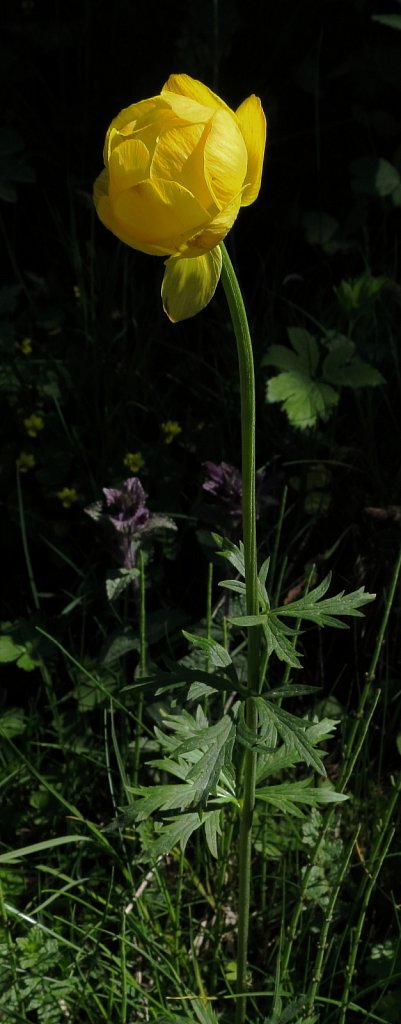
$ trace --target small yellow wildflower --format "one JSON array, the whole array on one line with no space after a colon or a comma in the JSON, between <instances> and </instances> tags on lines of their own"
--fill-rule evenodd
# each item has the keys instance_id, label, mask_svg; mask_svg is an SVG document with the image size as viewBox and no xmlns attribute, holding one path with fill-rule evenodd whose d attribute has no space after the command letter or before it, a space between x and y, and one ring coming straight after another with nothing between
<instances>
[{"instance_id":1,"label":"small yellow wildflower","mask_svg":"<svg viewBox=\"0 0 401 1024\"><path fill-rule=\"evenodd\" d=\"M43 430L44 426L44 419L39 415L34 413L29 417L25 418L23 422L27 433L29 437L33 438L37 437L38 433Z\"/></svg>"},{"instance_id":2,"label":"small yellow wildflower","mask_svg":"<svg viewBox=\"0 0 401 1024\"><path fill-rule=\"evenodd\" d=\"M171 444L175 437L182 432L182 428L177 421L170 420L165 422L161 423L161 429L164 435L164 439L166 444Z\"/></svg>"},{"instance_id":3,"label":"small yellow wildflower","mask_svg":"<svg viewBox=\"0 0 401 1024\"><path fill-rule=\"evenodd\" d=\"M123 460L124 465L129 469L129 471L135 474L144 466L145 462L141 452L137 451L138 452L128 452L125 456Z\"/></svg>"},{"instance_id":4,"label":"small yellow wildflower","mask_svg":"<svg viewBox=\"0 0 401 1024\"><path fill-rule=\"evenodd\" d=\"M16 348L21 351L25 355L30 355L32 352L32 341L29 337L25 337L21 342L16 342Z\"/></svg>"},{"instance_id":5,"label":"small yellow wildflower","mask_svg":"<svg viewBox=\"0 0 401 1024\"><path fill-rule=\"evenodd\" d=\"M17 467L20 473L26 473L35 466L36 462L35 457L33 454L22 451L16 461Z\"/></svg>"},{"instance_id":6,"label":"small yellow wildflower","mask_svg":"<svg viewBox=\"0 0 401 1024\"><path fill-rule=\"evenodd\" d=\"M64 487L57 492L57 496L61 502L64 508L70 508L72 504L79 500L79 496L75 488Z\"/></svg>"}]
</instances>

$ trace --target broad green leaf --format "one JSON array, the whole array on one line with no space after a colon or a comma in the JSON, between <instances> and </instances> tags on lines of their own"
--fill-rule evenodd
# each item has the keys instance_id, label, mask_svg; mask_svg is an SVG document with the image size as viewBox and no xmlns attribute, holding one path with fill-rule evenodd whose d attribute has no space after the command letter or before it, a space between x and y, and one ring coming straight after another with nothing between
<instances>
[{"instance_id":1,"label":"broad green leaf","mask_svg":"<svg viewBox=\"0 0 401 1024\"><path fill-rule=\"evenodd\" d=\"M24 646L15 643L13 639L10 635L0 636L0 663L7 663L15 661L23 654L25 649Z\"/></svg>"},{"instance_id":2,"label":"broad green leaf","mask_svg":"<svg viewBox=\"0 0 401 1024\"><path fill-rule=\"evenodd\" d=\"M389 279L384 276L375 276L367 272L357 278L348 280L342 280L338 286L333 289L343 311L350 317L369 311L372 303L382 291ZM342 340L344 335L339 335Z\"/></svg>"},{"instance_id":3,"label":"broad green leaf","mask_svg":"<svg viewBox=\"0 0 401 1024\"><path fill-rule=\"evenodd\" d=\"M15 736L22 734L25 730L26 726L25 711L21 708L9 708L0 717L0 736L12 739Z\"/></svg>"},{"instance_id":4,"label":"broad green leaf","mask_svg":"<svg viewBox=\"0 0 401 1024\"><path fill-rule=\"evenodd\" d=\"M106 579L106 591L108 600L111 601L116 600L139 575L139 570L135 568L127 569L121 568L110 574Z\"/></svg>"},{"instance_id":5,"label":"broad green leaf","mask_svg":"<svg viewBox=\"0 0 401 1024\"><path fill-rule=\"evenodd\" d=\"M309 374L313 374L317 368L319 360L319 349L315 338L306 329L298 327L288 327L287 332L290 342L300 358L303 367L307 369Z\"/></svg>"},{"instance_id":6,"label":"broad green leaf","mask_svg":"<svg viewBox=\"0 0 401 1024\"><path fill-rule=\"evenodd\" d=\"M355 345L351 340L343 336L339 336L330 342L330 350L323 363L322 372L324 379L330 383L339 386L347 386L353 388L368 386L374 386L384 383L384 379L379 371L358 357L355 353Z\"/></svg>"},{"instance_id":7,"label":"broad green leaf","mask_svg":"<svg viewBox=\"0 0 401 1024\"><path fill-rule=\"evenodd\" d=\"M356 160L351 162L352 186L356 193L368 195L376 195L383 197L390 195L397 188L400 183L400 176L398 170L387 159L380 158L369 157Z\"/></svg>"},{"instance_id":8,"label":"broad green leaf","mask_svg":"<svg viewBox=\"0 0 401 1024\"><path fill-rule=\"evenodd\" d=\"M304 368L303 364L298 355L291 349L285 346L276 344L278 345L271 345L260 363L263 365L271 365L283 371L294 372L301 372Z\"/></svg>"},{"instance_id":9,"label":"broad green leaf","mask_svg":"<svg viewBox=\"0 0 401 1024\"><path fill-rule=\"evenodd\" d=\"M291 424L300 429L305 429L314 426L320 417L326 423L339 400L339 396L330 385L311 379L306 372L294 372L282 373L268 381L266 395L267 401L271 403L280 402Z\"/></svg>"},{"instance_id":10,"label":"broad green leaf","mask_svg":"<svg viewBox=\"0 0 401 1024\"><path fill-rule=\"evenodd\" d=\"M339 222L331 215L322 211L316 210L312 210L305 213L302 218L302 223L305 228L305 237L307 242L311 245L318 245L324 248L331 243L339 228Z\"/></svg>"}]
</instances>

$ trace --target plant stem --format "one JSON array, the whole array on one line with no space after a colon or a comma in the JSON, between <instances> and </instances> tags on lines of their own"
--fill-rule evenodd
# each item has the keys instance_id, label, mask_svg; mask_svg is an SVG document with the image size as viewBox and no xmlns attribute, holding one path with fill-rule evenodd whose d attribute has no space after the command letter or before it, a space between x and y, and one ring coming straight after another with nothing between
<instances>
[{"instance_id":1,"label":"plant stem","mask_svg":"<svg viewBox=\"0 0 401 1024\"><path fill-rule=\"evenodd\" d=\"M225 246L221 243L222 260L222 282L228 304L237 344L239 367L241 406L242 498L243 533L247 614L258 614L257 586L256 509L255 482L255 385L252 346L245 308L237 279ZM242 773L243 789L240 822L239 849L238 934L237 963L237 991L236 1024L244 1024L246 1013L246 997L251 878L252 826L255 800L256 752L247 748L244 759ZM257 712L252 696L258 693L259 673L259 652L260 638L258 629L250 628L248 634L248 694L245 711L246 725L257 736Z\"/></svg>"}]
</instances>

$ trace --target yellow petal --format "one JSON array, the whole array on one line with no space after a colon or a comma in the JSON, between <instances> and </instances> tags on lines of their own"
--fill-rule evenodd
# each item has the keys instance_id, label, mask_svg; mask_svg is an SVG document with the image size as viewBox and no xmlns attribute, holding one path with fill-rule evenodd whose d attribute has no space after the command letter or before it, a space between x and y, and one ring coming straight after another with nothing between
<instances>
[{"instance_id":1,"label":"yellow petal","mask_svg":"<svg viewBox=\"0 0 401 1024\"><path fill-rule=\"evenodd\" d=\"M94 183L93 190L93 198L95 207L98 212L99 203L102 198L108 195L108 186L109 178L108 173L105 168L96 179Z\"/></svg>"},{"instance_id":2,"label":"yellow petal","mask_svg":"<svg viewBox=\"0 0 401 1024\"><path fill-rule=\"evenodd\" d=\"M107 131L105 140L104 151L104 163L107 165L110 154L115 146L121 141L121 135L126 135L131 133L140 127L143 127L152 122L155 118L162 115L164 110L169 113L168 103L160 97L153 97L122 109L119 113L112 121Z\"/></svg>"},{"instance_id":3,"label":"yellow petal","mask_svg":"<svg viewBox=\"0 0 401 1024\"><path fill-rule=\"evenodd\" d=\"M220 209L224 208L237 194L243 186L247 171L248 159L246 146L239 126L232 116L224 110L219 110L215 112L205 147L205 176L208 186Z\"/></svg>"},{"instance_id":4,"label":"yellow petal","mask_svg":"<svg viewBox=\"0 0 401 1024\"><path fill-rule=\"evenodd\" d=\"M186 239L201 229L208 219L207 213L190 192L175 182L156 180L147 180L127 190L115 195L100 196L97 208L98 215L105 225L124 242L132 247L151 254L164 255L177 253Z\"/></svg>"},{"instance_id":5,"label":"yellow petal","mask_svg":"<svg viewBox=\"0 0 401 1024\"><path fill-rule=\"evenodd\" d=\"M216 248L207 253L195 258L174 257L167 262L161 291L164 309L171 322L177 322L192 317L203 309L211 299L217 286L221 274L222 257L220 247Z\"/></svg>"},{"instance_id":6,"label":"yellow petal","mask_svg":"<svg viewBox=\"0 0 401 1024\"><path fill-rule=\"evenodd\" d=\"M168 180L173 180L181 184L194 194L203 207L212 214L217 211L215 207L213 197L208 188L205 179L204 167L205 157L205 146L210 127L203 124L184 125L161 134L157 141L152 161L150 173L151 178L158 178Z\"/></svg>"},{"instance_id":7,"label":"yellow petal","mask_svg":"<svg viewBox=\"0 0 401 1024\"><path fill-rule=\"evenodd\" d=\"M232 226L238 214L242 200L242 193L240 192L235 198L206 225L185 242L180 248L183 255L197 256L215 248L225 237Z\"/></svg>"},{"instance_id":8,"label":"yellow petal","mask_svg":"<svg viewBox=\"0 0 401 1024\"><path fill-rule=\"evenodd\" d=\"M150 157L149 151L142 141L130 138L123 141L111 153L108 165L109 177L109 187L110 195L120 192L133 186L148 176Z\"/></svg>"},{"instance_id":9,"label":"yellow petal","mask_svg":"<svg viewBox=\"0 0 401 1024\"><path fill-rule=\"evenodd\" d=\"M174 114L178 123L186 123L194 124L201 123L205 124L211 119L215 111L214 107L205 105L190 97L184 96L178 93L170 92L166 90L163 94L162 98L170 108L170 112Z\"/></svg>"},{"instance_id":10,"label":"yellow petal","mask_svg":"<svg viewBox=\"0 0 401 1024\"><path fill-rule=\"evenodd\" d=\"M163 97L165 92L174 93L187 97L206 107L217 108L222 108L232 113L227 105L221 98L202 83L185 74L173 74L169 78L161 90L161 96Z\"/></svg>"},{"instance_id":11,"label":"yellow petal","mask_svg":"<svg viewBox=\"0 0 401 1024\"><path fill-rule=\"evenodd\" d=\"M250 205L257 197L260 189L266 138L266 120L259 97L252 95L241 104L236 113L248 154L248 167L245 181L246 187L243 194L242 206Z\"/></svg>"}]
</instances>

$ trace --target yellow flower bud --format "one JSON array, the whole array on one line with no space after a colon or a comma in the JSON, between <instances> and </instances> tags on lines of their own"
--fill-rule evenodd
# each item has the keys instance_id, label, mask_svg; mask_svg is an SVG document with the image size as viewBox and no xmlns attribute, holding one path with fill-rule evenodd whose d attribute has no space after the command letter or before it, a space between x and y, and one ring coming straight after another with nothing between
<instances>
[{"instance_id":1,"label":"yellow flower bud","mask_svg":"<svg viewBox=\"0 0 401 1024\"><path fill-rule=\"evenodd\" d=\"M233 225L241 206L249 205L256 199L260 186L266 135L266 123L260 100L253 94L234 112L206 86L184 74L170 76L159 95L127 107L113 120L107 132L104 150L105 169L96 180L94 187L94 201L100 220L121 240L132 247L146 253L168 257L162 291L165 312L173 322L192 316L210 302L221 273L221 255L219 244Z\"/></svg>"}]
</instances>

